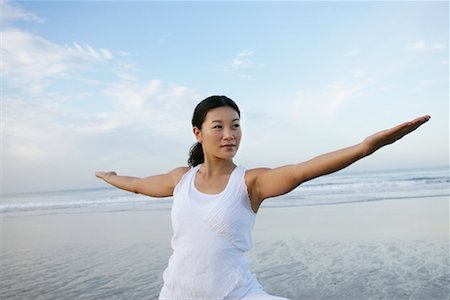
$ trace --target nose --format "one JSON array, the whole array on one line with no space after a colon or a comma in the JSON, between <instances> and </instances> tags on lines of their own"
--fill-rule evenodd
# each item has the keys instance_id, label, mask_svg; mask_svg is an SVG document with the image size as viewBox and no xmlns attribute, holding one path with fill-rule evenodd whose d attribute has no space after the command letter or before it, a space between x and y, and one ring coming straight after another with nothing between
<instances>
[{"instance_id":1,"label":"nose","mask_svg":"<svg viewBox=\"0 0 450 300\"><path fill-rule=\"evenodd\" d=\"M223 139L226 140L233 140L234 138L234 132L233 134L232 130L228 129L229 130L224 130L223 135Z\"/></svg>"}]
</instances>

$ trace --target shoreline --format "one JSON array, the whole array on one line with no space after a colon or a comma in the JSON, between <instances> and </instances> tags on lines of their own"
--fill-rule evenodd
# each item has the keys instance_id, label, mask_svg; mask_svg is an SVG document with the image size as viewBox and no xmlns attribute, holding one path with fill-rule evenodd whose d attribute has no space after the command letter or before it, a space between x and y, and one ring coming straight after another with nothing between
<instances>
[{"instance_id":1,"label":"shoreline","mask_svg":"<svg viewBox=\"0 0 450 300\"><path fill-rule=\"evenodd\" d=\"M296 206L276 205L277 199L269 199L264 202L257 213L253 235L253 239L272 239L278 236L287 238L292 237L303 239L313 238L326 240L339 238L343 239L404 238L410 239L433 238L449 239L449 217L450 209L448 196L434 197L417 197L371 201ZM144 232L163 232L168 236L164 239L169 242L172 234L170 215L171 203L167 202L160 202L161 206L157 208L125 210L121 209L104 211L90 211L83 208L66 210L60 209L58 213L42 211L38 214L23 212L12 212L0 213L0 217L3 223L2 238L5 243L9 238L27 240L27 226L33 227L33 231L40 231L41 237L52 233L52 228L60 228L57 232L73 232L87 230L93 232L96 228L108 231L108 224L118 232L134 232L133 236L147 239L151 237ZM115 219L124 219L116 224ZM51 238L58 239L57 234ZM135 232L141 232L141 236ZM122 223L123 227L117 225ZM139 223L141 227L135 226Z\"/></svg>"}]
</instances>

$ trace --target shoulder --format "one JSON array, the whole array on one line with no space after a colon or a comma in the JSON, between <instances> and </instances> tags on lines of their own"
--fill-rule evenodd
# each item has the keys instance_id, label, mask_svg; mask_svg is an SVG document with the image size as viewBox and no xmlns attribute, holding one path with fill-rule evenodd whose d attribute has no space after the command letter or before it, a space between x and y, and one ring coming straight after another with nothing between
<instances>
[{"instance_id":1,"label":"shoulder","mask_svg":"<svg viewBox=\"0 0 450 300\"><path fill-rule=\"evenodd\" d=\"M178 183L181 179L181 178L192 168L184 166L186 167L179 167L172 170L167 174L172 178L172 179L174 186L178 184Z\"/></svg>"},{"instance_id":2,"label":"shoulder","mask_svg":"<svg viewBox=\"0 0 450 300\"><path fill-rule=\"evenodd\" d=\"M252 169L247 169L245 172L245 182L249 190L252 190L258 177L259 176L272 169L268 168L254 168Z\"/></svg>"},{"instance_id":3,"label":"shoulder","mask_svg":"<svg viewBox=\"0 0 450 300\"><path fill-rule=\"evenodd\" d=\"M252 169L247 169L245 172L245 176L244 178L247 189L248 196L251 202L252 210L255 212L257 212L261 204L263 199L261 197L256 187L257 178L268 171L272 169L268 168L254 168Z\"/></svg>"},{"instance_id":4,"label":"shoulder","mask_svg":"<svg viewBox=\"0 0 450 300\"><path fill-rule=\"evenodd\" d=\"M246 182L247 180L251 181L254 180L260 175L272 169L269 168L255 168L251 169L247 169L245 173Z\"/></svg>"}]
</instances>

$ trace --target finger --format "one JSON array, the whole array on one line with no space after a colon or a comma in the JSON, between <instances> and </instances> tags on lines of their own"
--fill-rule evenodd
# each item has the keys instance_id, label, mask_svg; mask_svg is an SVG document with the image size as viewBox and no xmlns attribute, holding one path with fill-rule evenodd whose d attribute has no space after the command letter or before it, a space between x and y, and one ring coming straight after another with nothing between
<instances>
[{"instance_id":1,"label":"finger","mask_svg":"<svg viewBox=\"0 0 450 300\"><path fill-rule=\"evenodd\" d=\"M427 115L427 116L420 117L413 120L409 122L403 124L404 126L397 132L402 136L406 135L414 131L430 119L430 116Z\"/></svg>"},{"instance_id":2,"label":"finger","mask_svg":"<svg viewBox=\"0 0 450 300\"><path fill-rule=\"evenodd\" d=\"M432 116L426 115L419 117L411 121L411 123L417 123L415 122L422 123L427 122L431 117Z\"/></svg>"},{"instance_id":3,"label":"finger","mask_svg":"<svg viewBox=\"0 0 450 300\"><path fill-rule=\"evenodd\" d=\"M108 173L103 171L99 171L95 173L96 176L100 178L102 178Z\"/></svg>"},{"instance_id":4,"label":"finger","mask_svg":"<svg viewBox=\"0 0 450 300\"><path fill-rule=\"evenodd\" d=\"M412 131L416 129L425 123L430 119L430 116L427 115L427 116L420 117L415 119L412 121L411 122L410 128L411 130Z\"/></svg>"},{"instance_id":5,"label":"finger","mask_svg":"<svg viewBox=\"0 0 450 300\"><path fill-rule=\"evenodd\" d=\"M425 115L412 120L408 122L403 123L398 125L393 128L392 129L393 132L400 132L402 131L409 132L416 129L420 126L426 122L430 119L430 116L429 115Z\"/></svg>"}]
</instances>

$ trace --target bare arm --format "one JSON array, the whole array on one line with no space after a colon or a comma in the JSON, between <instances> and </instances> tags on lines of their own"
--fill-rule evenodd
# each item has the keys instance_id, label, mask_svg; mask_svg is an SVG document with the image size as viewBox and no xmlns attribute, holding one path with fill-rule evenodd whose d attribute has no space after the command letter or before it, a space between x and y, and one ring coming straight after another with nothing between
<instances>
[{"instance_id":1,"label":"bare arm","mask_svg":"<svg viewBox=\"0 0 450 300\"><path fill-rule=\"evenodd\" d=\"M95 175L106 182L116 187L127 191L141 194L154 197L165 197L172 196L175 187L181 178L189 169L188 167L179 167L165 174L146 177L142 178L127 176L119 176L114 172L96 172Z\"/></svg>"},{"instance_id":2,"label":"bare arm","mask_svg":"<svg viewBox=\"0 0 450 300\"><path fill-rule=\"evenodd\" d=\"M274 169L253 169L252 184L250 188L250 193L254 196L256 201L262 201L267 198L281 195L287 193L302 183L317 177L335 172L346 167L360 159L373 153L377 150L384 146L394 142L413 131L431 118L427 115L401 124L392 128L378 132L366 138L359 144L318 156L312 159L298 164L290 165Z\"/></svg>"}]
</instances>

